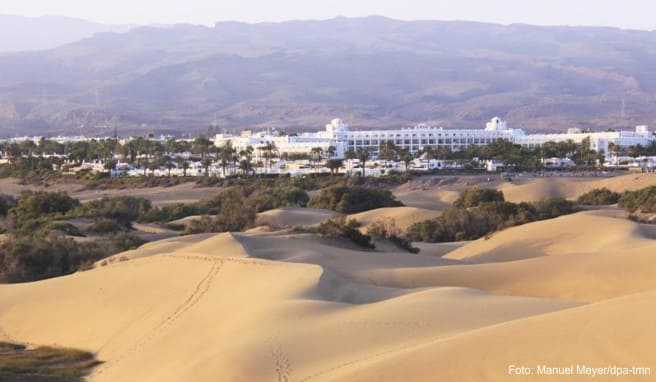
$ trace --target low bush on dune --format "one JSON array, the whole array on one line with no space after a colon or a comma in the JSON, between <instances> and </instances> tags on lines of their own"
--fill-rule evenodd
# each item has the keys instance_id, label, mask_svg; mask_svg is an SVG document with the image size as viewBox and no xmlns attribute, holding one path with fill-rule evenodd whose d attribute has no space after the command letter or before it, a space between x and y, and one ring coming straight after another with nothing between
<instances>
[{"instance_id":1,"label":"low bush on dune","mask_svg":"<svg viewBox=\"0 0 656 382\"><path fill-rule=\"evenodd\" d=\"M455 207L466 208L477 207L484 203L503 202L505 201L503 192L492 189L475 187L465 190L453 204Z\"/></svg>"},{"instance_id":2,"label":"low bush on dune","mask_svg":"<svg viewBox=\"0 0 656 382\"><path fill-rule=\"evenodd\" d=\"M610 205L618 203L622 195L620 193L614 192L605 187L600 189L594 189L582 195L577 199L577 203L581 205L595 206L604 205Z\"/></svg>"},{"instance_id":3,"label":"low bush on dune","mask_svg":"<svg viewBox=\"0 0 656 382\"><path fill-rule=\"evenodd\" d=\"M222 192L205 205L209 213L216 216L204 216L199 219L190 222L185 231L186 234L211 233L228 232L238 232L253 226L256 216L256 212L255 207L247 202L248 200L240 188L231 188Z\"/></svg>"},{"instance_id":4,"label":"low bush on dune","mask_svg":"<svg viewBox=\"0 0 656 382\"><path fill-rule=\"evenodd\" d=\"M374 249L375 246L372 242L371 236L363 234L359 229L361 225L356 220L347 220L344 218L337 218L322 222L316 229L315 232L326 238L335 239L346 239L363 248L370 249Z\"/></svg>"},{"instance_id":5,"label":"low bush on dune","mask_svg":"<svg viewBox=\"0 0 656 382\"><path fill-rule=\"evenodd\" d=\"M366 233L376 239L383 240L387 240L399 248L411 253L419 253L419 248L413 246L411 241L407 239L401 230L396 225L395 220L384 221L386 220L379 220L370 224Z\"/></svg>"},{"instance_id":6,"label":"low bush on dune","mask_svg":"<svg viewBox=\"0 0 656 382\"><path fill-rule=\"evenodd\" d=\"M86 228L86 231L91 234L102 235L108 235L127 231L131 228L129 226L118 221L113 220L104 218L96 220Z\"/></svg>"},{"instance_id":7,"label":"low bush on dune","mask_svg":"<svg viewBox=\"0 0 656 382\"><path fill-rule=\"evenodd\" d=\"M21 194L19 200L12 208L8 210L8 218L15 229L29 232L33 232L38 229L41 225L55 218L62 217L79 206L79 201L62 192L33 192L29 191Z\"/></svg>"},{"instance_id":8,"label":"low bush on dune","mask_svg":"<svg viewBox=\"0 0 656 382\"><path fill-rule=\"evenodd\" d=\"M93 354L88 352L74 349L50 347L44 347L28 348L24 345L4 342L0 342L0 381L45 382L82 382L94 367L100 364Z\"/></svg>"},{"instance_id":9,"label":"low bush on dune","mask_svg":"<svg viewBox=\"0 0 656 382\"><path fill-rule=\"evenodd\" d=\"M84 242L80 243L57 234L39 235L30 236L13 236L0 243L0 280L4 282L23 282L32 281L69 274L88 267L94 262L114 254L138 247L145 242L133 235L126 234L118 235L91 242Z\"/></svg>"},{"instance_id":10,"label":"low bush on dune","mask_svg":"<svg viewBox=\"0 0 656 382\"><path fill-rule=\"evenodd\" d=\"M0 217L5 217L8 213L10 209L16 206L17 202L17 201L14 197L10 195L0 194Z\"/></svg>"},{"instance_id":11,"label":"low bush on dune","mask_svg":"<svg viewBox=\"0 0 656 382\"><path fill-rule=\"evenodd\" d=\"M542 220L554 218L559 216L573 213L577 211L574 203L561 198L554 198L532 203L488 202L472 208L462 208L454 207L446 210L440 217L422 222L416 223L409 228L407 235L409 240L431 242L452 242L478 239L494 232L505 228Z\"/></svg>"},{"instance_id":12,"label":"low bush on dune","mask_svg":"<svg viewBox=\"0 0 656 382\"><path fill-rule=\"evenodd\" d=\"M386 207L396 207L404 205L397 200L389 190L382 189L378 189L356 186L351 187L345 186L337 186L322 190L319 194L312 198L308 206L314 208L328 209L343 213L356 213Z\"/></svg>"},{"instance_id":13,"label":"low bush on dune","mask_svg":"<svg viewBox=\"0 0 656 382\"><path fill-rule=\"evenodd\" d=\"M619 201L619 206L632 213L636 212L649 213L656 213L656 186L652 186L636 191L626 191L621 197Z\"/></svg>"},{"instance_id":14,"label":"low bush on dune","mask_svg":"<svg viewBox=\"0 0 656 382\"><path fill-rule=\"evenodd\" d=\"M88 202L82 205L76 210L74 214L80 217L99 219L110 219L124 225L128 225L132 222L136 221L148 213L153 208L151 202L145 198L126 196L120 196L118 197L105 197L101 199Z\"/></svg>"},{"instance_id":15,"label":"low bush on dune","mask_svg":"<svg viewBox=\"0 0 656 382\"><path fill-rule=\"evenodd\" d=\"M181 219L186 217L198 215L207 214L207 208L199 203L188 204L179 203L160 207L155 207L144 213L139 219L140 222L148 223L159 222L165 223Z\"/></svg>"},{"instance_id":16,"label":"low bush on dune","mask_svg":"<svg viewBox=\"0 0 656 382\"><path fill-rule=\"evenodd\" d=\"M249 195L247 203L253 206L257 212L262 212L274 209L286 207L306 207L309 201L309 197L306 191L298 187L292 186L281 186L268 189L258 190Z\"/></svg>"},{"instance_id":17,"label":"low bush on dune","mask_svg":"<svg viewBox=\"0 0 656 382\"><path fill-rule=\"evenodd\" d=\"M51 221L53 222L46 223L43 228L43 232L50 232L54 231L65 235L77 237L85 237L84 233L77 227L71 223L60 221Z\"/></svg>"}]
</instances>

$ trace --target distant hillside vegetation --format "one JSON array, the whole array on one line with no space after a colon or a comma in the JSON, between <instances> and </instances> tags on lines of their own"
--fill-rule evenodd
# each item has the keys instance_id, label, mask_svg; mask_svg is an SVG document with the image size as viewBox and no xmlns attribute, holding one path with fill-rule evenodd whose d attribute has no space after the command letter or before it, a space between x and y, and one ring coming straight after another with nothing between
<instances>
[{"instance_id":1,"label":"distant hillside vegetation","mask_svg":"<svg viewBox=\"0 0 656 382\"><path fill-rule=\"evenodd\" d=\"M475 128L494 115L508 119L512 126L536 130L563 129L570 127L605 129L653 123L656 118L656 33L608 28L568 27L506 26L482 23L426 21L406 22L377 17L258 24L220 23L213 27L183 25L139 28L123 34L105 33L48 51L0 55L0 132L4 135L31 133L108 133L117 125L120 133L140 131L166 131L187 132L206 131L210 123L222 129L275 126L291 129L320 127L333 117L342 117L357 127L392 127L426 121L449 127Z\"/></svg>"}]
</instances>

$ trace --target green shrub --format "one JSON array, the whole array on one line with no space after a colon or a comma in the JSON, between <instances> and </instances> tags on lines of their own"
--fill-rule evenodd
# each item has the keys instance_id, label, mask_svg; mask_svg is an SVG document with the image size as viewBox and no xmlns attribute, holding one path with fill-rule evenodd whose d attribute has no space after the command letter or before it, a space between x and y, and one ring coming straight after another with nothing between
<instances>
[{"instance_id":1,"label":"green shrub","mask_svg":"<svg viewBox=\"0 0 656 382\"><path fill-rule=\"evenodd\" d=\"M90 225L86 229L87 232L91 234L105 235L109 235L129 230L129 227L117 221L105 218L101 218L96 220Z\"/></svg>"},{"instance_id":2,"label":"green shrub","mask_svg":"<svg viewBox=\"0 0 656 382\"><path fill-rule=\"evenodd\" d=\"M74 349L49 347L29 347L19 344L0 342L0 380L4 381L45 382L82 382L92 369L100 363L92 353Z\"/></svg>"},{"instance_id":3,"label":"green shrub","mask_svg":"<svg viewBox=\"0 0 656 382\"><path fill-rule=\"evenodd\" d=\"M151 202L145 198L125 196L117 197L105 197L101 199L88 202L82 205L76 212L78 216L90 218L100 218L111 219L125 225L138 220L149 212L152 208Z\"/></svg>"},{"instance_id":4,"label":"green shrub","mask_svg":"<svg viewBox=\"0 0 656 382\"><path fill-rule=\"evenodd\" d=\"M612 191L607 188L603 188L599 189L594 189L580 196L577 200L578 203L582 205L596 206L601 205L610 205L618 203L621 196L621 194Z\"/></svg>"},{"instance_id":5,"label":"green shrub","mask_svg":"<svg viewBox=\"0 0 656 382\"><path fill-rule=\"evenodd\" d=\"M223 191L211 200L207 202L206 206L209 213L215 215L214 217L204 216L200 219L190 222L186 230L187 234L209 233L230 232L237 232L242 231L250 227L255 223L256 213L254 206L247 202L247 198L245 197L241 188L235 187Z\"/></svg>"},{"instance_id":6,"label":"green shrub","mask_svg":"<svg viewBox=\"0 0 656 382\"><path fill-rule=\"evenodd\" d=\"M381 189L376 189L358 186L335 186L323 190L310 201L309 206L313 208L317 208L328 209L343 213L356 213L379 208L402 206L402 203L397 200L389 190Z\"/></svg>"},{"instance_id":7,"label":"green shrub","mask_svg":"<svg viewBox=\"0 0 656 382\"><path fill-rule=\"evenodd\" d=\"M33 281L70 274L76 271L85 269L95 262L114 254L139 247L145 242L133 234L122 234L111 236L92 242L77 242L71 239L55 234L46 234L38 233L34 235L13 236L0 243L0 280L6 282L22 282Z\"/></svg>"},{"instance_id":8,"label":"green shrub","mask_svg":"<svg viewBox=\"0 0 656 382\"><path fill-rule=\"evenodd\" d=\"M54 221L52 222L46 223L43 229L47 232L52 231L56 231L70 236L83 237L84 235L80 229L74 225L66 222L58 221Z\"/></svg>"},{"instance_id":9,"label":"green shrub","mask_svg":"<svg viewBox=\"0 0 656 382\"><path fill-rule=\"evenodd\" d=\"M15 223L17 229L22 230L28 229L34 230L49 218L57 216L62 216L75 208L79 206L79 201L68 196L68 194L61 192L33 192L29 191L21 194L17 204L9 212Z\"/></svg>"},{"instance_id":10,"label":"green shrub","mask_svg":"<svg viewBox=\"0 0 656 382\"><path fill-rule=\"evenodd\" d=\"M502 202L506 201L502 191L498 191L493 189L475 187L473 188L466 189L454 203L454 207L465 208L477 207L484 203Z\"/></svg>"},{"instance_id":11,"label":"green shrub","mask_svg":"<svg viewBox=\"0 0 656 382\"><path fill-rule=\"evenodd\" d=\"M10 195L0 194L0 217L4 217L8 214L9 210L15 207L17 203L17 201L14 197Z\"/></svg>"},{"instance_id":12,"label":"green shrub","mask_svg":"<svg viewBox=\"0 0 656 382\"><path fill-rule=\"evenodd\" d=\"M407 239L396 225L395 220L384 221L383 219L372 223L368 226L367 234L377 239L387 240L399 248L407 251L411 253L419 253L420 249L413 246L411 241Z\"/></svg>"},{"instance_id":13,"label":"green shrub","mask_svg":"<svg viewBox=\"0 0 656 382\"><path fill-rule=\"evenodd\" d=\"M347 220L344 218L336 218L338 219L333 219L322 222L316 229L316 233L317 233L324 237L332 239L346 239L363 248L370 249L374 249L375 245L372 243L371 236L366 235L361 233L359 229L360 225L356 220Z\"/></svg>"},{"instance_id":14,"label":"green shrub","mask_svg":"<svg viewBox=\"0 0 656 382\"><path fill-rule=\"evenodd\" d=\"M169 222L191 216L206 214L209 210L200 203L187 204L179 203L173 205L169 205L161 207L155 207L144 213L138 220L142 222Z\"/></svg>"},{"instance_id":15,"label":"green shrub","mask_svg":"<svg viewBox=\"0 0 656 382\"><path fill-rule=\"evenodd\" d=\"M651 213L656 213L656 186L652 186L636 191L626 191L621 197L619 201L619 206L632 213L636 212Z\"/></svg>"},{"instance_id":16,"label":"green shrub","mask_svg":"<svg viewBox=\"0 0 656 382\"><path fill-rule=\"evenodd\" d=\"M509 227L536 221L554 218L559 216L573 213L577 211L575 205L571 202L561 198L554 198L532 203L516 203L504 202L484 203L477 207L467 209L454 207L446 210L440 217L422 222L416 223L409 228L407 235L410 240L430 242L448 242L478 239L496 231Z\"/></svg>"},{"instance_id":17,"label":"green shrub","mask_svg":"<svg viewBox=\"0 0 656 382\"><path fill-rule=\"evenodd\" d=\"M257 212L262 212L274 209L286 207L306 207L309 201L309 197L306 191L298 187L290 186L283 186L281 187L275 187L271 189L264 189L260 191L252 193L248 198L248 203L254 207Z\"/></svg>"}]
</instances>

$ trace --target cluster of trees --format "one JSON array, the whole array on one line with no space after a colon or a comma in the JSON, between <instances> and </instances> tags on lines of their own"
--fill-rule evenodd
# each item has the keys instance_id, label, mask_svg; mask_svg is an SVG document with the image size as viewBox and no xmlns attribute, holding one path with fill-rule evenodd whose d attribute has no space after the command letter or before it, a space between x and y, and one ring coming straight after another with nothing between
<instances>
[{"instance_id":1,"label":"cluster of trees","mask_svg":"<svg viewBox=\"0 0 656 382\"><path fill-rule=\"evenodd\" d=\"M123 220L109 205L117 206L119 203L92 202L98 209L103 208L102 213L62 192L24 192L18 199L8 196L0 195L0 224L3 232L7 233L0 243L0 281L11 282L31 281L68 274L84 268L96 261L116 253L135 248L144 243L142 239L123 230L119 232L110 228ZM105 220L98 220L84 232L76 226L65 221L74 217L90 215L92 210L94 216ZM90 242L75 241L71 236L81 236L93 232L103 233L103 238ZM120 209L125 215L133 206Z\"/></svg>"},{"instance_id":2,"label":"cluster of trees","mask_svg":"<svg viewBox=\"0 0 656 382\"><path fill-rule=\"evenodd\" d=\"M245 176L253 175L258 167L269 169L276 158L287 159L307 159L317 166L322 163L334 173L343 167L343 161L335 158L335 146L325 150L318 147L305 154L280 153L275 144L271 142L256 149L251 147L241 150L235 149L229 141L222 147L216 147L210 139L201 136L192 141L172 139L162 142L139 137L122 144L116 139L101 139L61 144L44 138L38 145L31 141L12 143L0 143L0 154L10 160L9 169L0 170L0 175L24 175L28 173L52 172L66 163L101 162L107 170L114 167L118 155L142 169L145 176L157 169L168 169L170 175L173 168L182 169L184 177L193 162L199 162L204 169L205 175L209 175L211 166L218 165L224 175ZM385 161L403 162L407 171L411 162L418 157L459 161L474 164L474 159L503 161L508 167L520 170L538 170L542 168L541 159L550 157L569 158L581 166L593 166L604 158L603 153L598 153L590 149L590 142L587 138L579 145L572 141L562 142L548 142L540 147L529 148L504 140L497 140L485 146L472 145L463 150L453 151L446 147L426 147L418 153L413 153L390 142L382 142L378 150L378 159ZM346 152L346 159L358 159L361 163L362 175L365 175L365 166L373 155L372 151L362 148ZM611 145L613 152L625 151L631 155L656 155L656 144L646 147L636 147L623 150ZM256 151L260 160L255 163Z\"/></svg>"},{"instance_id":3,"label":"cluster of trees","mask_svg":"<svg viewBox=\"0 0 656 382\"><path fill-rule=\"evenodd\" d=\"M415 224L408 229L407 238L413 241L438 242L451 242L477 239L504 228L557 217L563 215L572 213L577 211L575 204L562 198L548 199L533 203L512 203L501 200L486 201L487 190L475 189L466 192L471 196L462 199L473 200L478 200L479 204L473 203L469 204L465 207L454 207L446 210L440 217Z\"/></svg>"},{"instance_id":4,"label":"cluster of trees","mask_svg":"<svg viewBox=\"0 0 656 382\"><path fill-rule=\"evenodd\" d=\"M332 210L343 213L356 213L379 208L403 206L403 204L395 198L393 194L388 190L358 186L335 186L324 189L310 200L308 206L313 208L326 209Z\"/></svg>"},{"instance_id":5,"label":"cluster of trees","mask_svg":"<svg viewBox=\"0 0 656 382\"><path fill-rule=\"evenodd\" d=\"M412 153L408 150L400 147L390 141L383 142L379 147L378 154L378 159L403 163L407 172L410 164L413 160L420 157L430 160L450 160L462 162L475 168L475 161L496 160L504 163L510 168L520 171L534 171L543 169L542 159L555 157L572 159L578 166L594 166L598 163L603 163L604 154L590 149L590 139L586 138L579 144L572 141L560 142L548 142L541 146L533 148L522 146L503 139L496 140L488 145L471 145L463 150L453 151L445 146L429 146L416 153ZM362 165L362 175L364 176L364 165L372 158L372 151L362 148L346 152L346 159L358 159Z\"/></svg>"},{"instance_id":6,"label":"cluster of trees","mask_svg":"<svg viewBox=\"0 0 656 382\"><path fill-rule=\"evenodd\" d=\"M627 147L620 147L612 143L609 144L609 152L615 155L635 157L646 156L656 156L656 142L652 142L650 145L646 146L639 145Z\"/></svg>"}]
</instances>

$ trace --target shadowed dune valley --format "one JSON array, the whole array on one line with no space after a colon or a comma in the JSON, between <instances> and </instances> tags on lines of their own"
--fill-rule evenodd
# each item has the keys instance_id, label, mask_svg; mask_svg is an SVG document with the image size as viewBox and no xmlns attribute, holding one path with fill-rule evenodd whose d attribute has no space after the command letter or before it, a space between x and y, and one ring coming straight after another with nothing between
<instances>
[{"instance_id":1,"label":"shadowed dune valley","mask_svg":"<svg viewBox=\"0 0 656 382\"><path fill-rule=\"evenodd\" d=\"M192 234L155 241L97 262L91 269L35 282L0 285L0 342L77 349L96 355L97 362L85 378L92 382L177 381L563 381L567 380L624 381L652 380L651 367L656 364L656 311L656 227L630 220L619 207L581 210L572 214L510 227L469 242L415 243L419 252L413 254L379 238L374 249L363 248L343 237L327 236L318 228L347 215L323 209L288 207L257 214L255 227L242 232ZM360 232L376 233L383 221L395 221L395 228L405 232L416 223L440 217L447 203L451 205L469 184L427 184L397 188L407 206L379 208L346 216L357 221ZM655 177L629 175L601 180L559 179L553 182L541 179L491 185L516 201L528 201L545 194L573 198L599 186L621 191L656 184ZM567 368L587 368L568 374ZM437 200L427 208L419 206Z\"/></svg>"}]
</instances>

